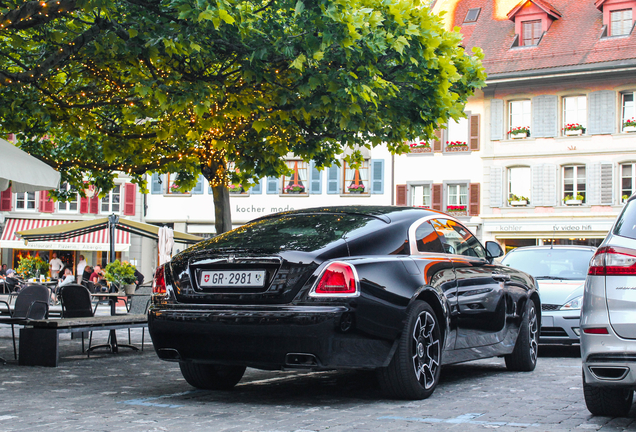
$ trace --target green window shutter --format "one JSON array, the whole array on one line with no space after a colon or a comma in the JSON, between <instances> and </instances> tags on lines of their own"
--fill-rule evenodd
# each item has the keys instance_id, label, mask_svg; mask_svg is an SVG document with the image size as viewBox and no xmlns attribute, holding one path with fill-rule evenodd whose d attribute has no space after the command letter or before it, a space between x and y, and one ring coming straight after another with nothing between
<instances>
[{"instance_id":1,"label":"green window shutter","mask_svg":"<svg viewBox=\"0 0 636 432\"><path fill-rule=\"evenodd\" d=\"M500 140L504 139L504 101L499 99L492 99L490 106L491 130L491 140Z\"/></svg>"},{"instance_id":2,"label":"green window shutter","mask_svg":"<svg viewBox=\"0 0 636 432\"><path fill-rule=\"evenodd\" d=\"M543 95L532 98L532 123L530 132L532 137L554 137L558 135L558 117L557 113L558 99L556 95Z\"/></svg>"}]
</instances>

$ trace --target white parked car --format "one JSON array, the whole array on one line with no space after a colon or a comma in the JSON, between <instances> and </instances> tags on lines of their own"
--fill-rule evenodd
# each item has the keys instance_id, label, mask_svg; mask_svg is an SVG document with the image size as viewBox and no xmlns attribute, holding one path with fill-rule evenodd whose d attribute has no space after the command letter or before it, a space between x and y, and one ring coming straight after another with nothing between
<instances>
[{"instance_id":1,"label":"white parked car","mask_svg":"<svg viewBox=\"0 0 636 432\"><path fill-rule=\"evenodd\" d=\"M579 343L580 337L580 312L584 291L584 284L590 260L596 251L596 247L586 246L566 246L536 246L520 247L510 251L503 259L501 264L521 270L533 276L538 283L542 309L542 316L539 343L550 344L568 344Z\"/></svg>"}]
</instances>

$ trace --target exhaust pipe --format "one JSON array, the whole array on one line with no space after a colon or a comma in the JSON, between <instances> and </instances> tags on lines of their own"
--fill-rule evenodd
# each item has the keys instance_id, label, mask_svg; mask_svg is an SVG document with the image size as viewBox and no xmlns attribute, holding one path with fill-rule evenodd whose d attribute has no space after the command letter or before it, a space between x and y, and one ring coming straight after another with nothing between
<instances>
[{"instance_id":1,"label":"exhaust pipe","mask_svg":"<svg viewBox=\"0 0 636 432\"><path fill-rule=\"evenodd\" d=\"M180 353L175 349L169 348L161 348L156 351L159 358L166 361L174 361L176 362L182 360Z\"/></svg>"},{"instance_id":2,"label":"exhaust pipe","mask_svg":"<svg viewBox=\"0 0 636 432\"><path fill-rule=\"evenodd\" d=\"M610 367L590 366L589 369L592 374L599 380L622 380L628 373L630 369L627 367Z\"/></svg>"}]
</instances>

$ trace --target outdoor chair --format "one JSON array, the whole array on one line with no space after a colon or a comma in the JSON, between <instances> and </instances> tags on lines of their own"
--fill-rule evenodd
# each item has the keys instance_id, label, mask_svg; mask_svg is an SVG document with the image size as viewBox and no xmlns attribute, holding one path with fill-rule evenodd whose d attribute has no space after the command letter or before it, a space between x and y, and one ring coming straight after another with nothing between
<instances>
[{"instance_id":1,"label":"outdoor chair","mask_svg":"<svg viewBox=\"0 0 636 432\"><path fill-rule=\"evenodd\" d=\"M46 318L48 314L50 290L46 287L41 285L29 285L22 288L18 293L13 310L12 310L7 302L1 301L0 302L5 303L9 309L10 317L0 317L0 324L11 325L14 353L14 359L17 359L17 353L14 326L28 320L38 320ZM3 363L6 363L6 359L0 358Z\"/></svg>"},{"instance_id":2,"label":"outdoor chair","mask_svg":"<svg viewBox=\"0 0 636 432\"><path fill-rule=\"evenodd\" d=\"M68 284L70 285L63 286L59 294L62 306L62 318L70 318L91 317L95 315L92 306L91 294L88 289L82 285L76 284ZM81 332L82 338L82 352L85 352L84 339L84 332ZM89 350L92 342L92 331L89 340Z\"/></svg>"},{"instance_id":3,"label":"outdoor chair","mask_svg":"<svg viewBox=\"0 0 636 432\"><path fill-rule=\"evenodd\" d=\"M147 314L150 303L152 291L152 286L140 286L135 292L130 301L129 306L128 313L131 314L141 314L139 315ZM143 351L144 346L145 328L142 328L142 337L141 350ZM129 344L131 344L131 336L130 329L128 329Z\"/></svg>"}]
</instances>

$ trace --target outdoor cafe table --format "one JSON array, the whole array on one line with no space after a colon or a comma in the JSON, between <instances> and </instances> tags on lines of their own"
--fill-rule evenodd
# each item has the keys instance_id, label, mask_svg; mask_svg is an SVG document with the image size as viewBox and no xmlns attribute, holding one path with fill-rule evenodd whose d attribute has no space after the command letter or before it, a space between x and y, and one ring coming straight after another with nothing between
<instances>
[{"instance_id":1,"label":"outdoor cafe table","mask_svg":"<svg viewBox=\"0 0 636 432\"><path fill-rule=\"evenodd\" d=\"M115 330L111 328L108 343L94 346L90 347L87 351L90 351L99 348L107 348L113 353L118 353L118 347L126 347L130 348L134 350L139 350L139 348L135 346L126 344L118 344ZM119 298L126 298L137 294L115 293L105 293L91 293L91 296L97 298L107 298L110 304L111 312L111 316L119 315L116 312L116 305Z\"/></svg>"}]
</instances>

